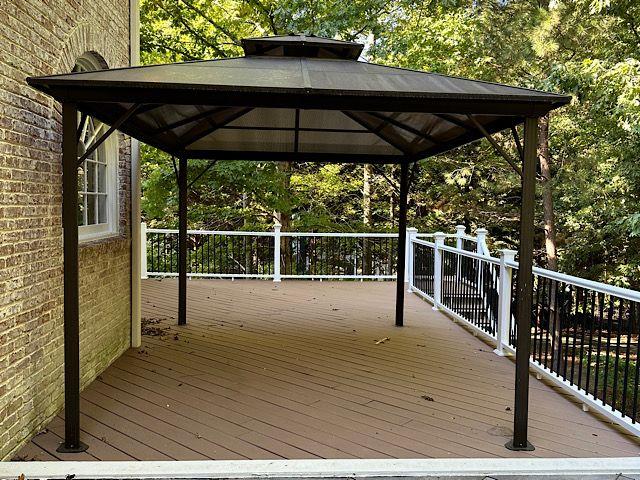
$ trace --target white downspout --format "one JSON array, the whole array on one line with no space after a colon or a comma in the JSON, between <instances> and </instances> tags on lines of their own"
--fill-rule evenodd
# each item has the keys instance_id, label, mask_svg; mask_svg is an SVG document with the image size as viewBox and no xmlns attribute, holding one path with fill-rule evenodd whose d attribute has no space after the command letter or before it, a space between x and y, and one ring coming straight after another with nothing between
<instances>
[{"instance_id":1,"label":"white downspout","mask_svg":"<svg viewBox=\"0 0 640 480\"><path fill-rule=\"evenodd\" d=\"M140 205L141 191L140 162L140 150L138 140L131 138L131 151L130 155L131 177L131 216L130 220L131 226L131 346L137 349L141 344L141 237L140 233L141 211ZM130 65L135 66L140 64L140 31L139 0L130 0L129 5L130 13Z\"/></svg>"}]
</instances>

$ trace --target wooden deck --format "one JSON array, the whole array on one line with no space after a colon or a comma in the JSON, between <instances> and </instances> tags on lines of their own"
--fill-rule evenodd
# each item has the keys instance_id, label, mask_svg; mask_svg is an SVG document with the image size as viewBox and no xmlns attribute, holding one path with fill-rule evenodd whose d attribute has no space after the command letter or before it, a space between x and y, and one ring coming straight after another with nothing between
<instances>
[{"instance_id":1,"label":"wooden deck","mask_svg":"<svg viewBox=\"0 0 640 480\"><path fill-rule=\"evenodd\" d=\"M131 349L82 393L83 440L91 447L85 454L61 454L54 452L63 434L63 420L59 417L19 453L18 458L48 460L192 460L203 459L493 457L531 456L544 457L638 456L640 445L633 437L619 432L556 390L531 377L530 439L537 449L533 452L509 452L503 446L511 434L514 372L513 361L495 356L490 347L412 294L406 297L406 327L393 327L394 282L330 282L286 281L277 286L269 281L189 280L188 326L176 327L177 281L168 279L143 282L143 312L148 321L142 349Z\"/></svg>"}]
</instances>

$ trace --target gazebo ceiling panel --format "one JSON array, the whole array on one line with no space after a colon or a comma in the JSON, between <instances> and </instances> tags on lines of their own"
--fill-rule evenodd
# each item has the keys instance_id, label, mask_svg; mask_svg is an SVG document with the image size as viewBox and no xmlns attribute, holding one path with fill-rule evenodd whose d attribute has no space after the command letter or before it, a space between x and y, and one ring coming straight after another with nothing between
<instances>
[{"instance_id":1,"label":"gazebo ceiling panel","mask_svg":"<svg viewBox=\"0 0 640 480\"><path fill-rule=\"evenodd\" d=\"M380 155L397 156L403 153L392 145L385 142L375 135L370 133L333 133L305 131L299 133L299 151L305 153L327 153L333 151L343 154L348 154L356 150L365 154Z\"/></svg>"},{"instance_id":2,"label":"gazebo ceiling panel","mask_svg":"<svg viewBox=\"0 0 640 480\"><path fill-rule=\"evenodd\" d=\"M287 131L277 130L266 133L260 130L230 130L220 129L212 133L188 146L185 150L224 150L240 152L244 151L257 152L261 151L268 152L294 152L295 139L295 135L293 131Z\"/></svg>"},{"instance_id":3,"label":"gazebo ceiling panel","mask_svg":"<svg viewBox=\"0 0 640 480\"><path fill-rule=\"evenodd\" d=\"M275 129L282 128L294 129L296 125L296 114L294 109L282 109L274 108L270 109L260 108L255 108L250 111L241 117L227 124L225 128L239 127L254 128L271 128Z\"/></svg>"},{"instance_id":4,"label":"gazebo ceiling panel","mask_svg":"<svg viewBox=\"0 0 640 480\"><path fill-rule=\"evenodd\" d=\"M471 115L490 133L519 124L528 116L539 116L568 102L570 97L541 91L357 61L363 46L355 43L302 35L245 39L245 57L126 68L29 78L30 84L62 101L74 102L80 110L137 138L177 156L201 156L207 158L241 158L244 150L248 158L259 159L261 151L270 159L276 159L279 152L294 161L339 161L345 159L345 147L350 146L348 153L360 161L367 155L378 156L377 161L413 161L440 153L484 136L466 116ZM128 117L128 110L135 104L140 108ZM309 157L309 152L321 153L325 156Z\"/></svg>"},{"instance_id":5,"label":"gazebo ceiling panel","mask_svg":"<svg viewBox=\"0 0 640 480\"><path fill-rule=\"evenodd\" d=\"M304 129L325 130L358 131L367 131L364 127L346 116L342 112L333 110L321 110L316 109L312 110L300 110L300 128ZM295 116L295 110L292 111Z\"/></svg>"}]
</instances>

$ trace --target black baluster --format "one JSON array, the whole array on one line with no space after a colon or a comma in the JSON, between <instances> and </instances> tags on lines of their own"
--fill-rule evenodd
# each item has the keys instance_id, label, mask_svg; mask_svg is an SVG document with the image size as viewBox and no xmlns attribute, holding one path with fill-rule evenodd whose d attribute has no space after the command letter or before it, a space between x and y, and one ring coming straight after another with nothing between
<instances>
[{"instance_id":1,"label":"black baluster","mask_svg":"<svg viewBox=\"0 0 640 480\"><path fill-rule=\"evenodd\" d=\"M627 392L629 376L629 364L630 360L632 320L633 310L633 302L629 301L629 313L626 317L627 331L627 339L625 357L624 374L622 395L621 404L622 404L620 410L623 416L627 415L626 414L627 408Z\"/></svg>"}]
</instances>

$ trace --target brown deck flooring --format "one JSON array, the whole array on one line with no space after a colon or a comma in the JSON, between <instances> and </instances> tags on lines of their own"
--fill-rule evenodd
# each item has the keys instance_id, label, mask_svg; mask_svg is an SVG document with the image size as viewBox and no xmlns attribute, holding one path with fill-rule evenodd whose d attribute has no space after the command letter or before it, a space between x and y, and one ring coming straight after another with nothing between
<instances>
[{"instance_id":1,"label":"brown deck flooring","mask_svg":"<svg viewBox=\"0 0 640 480\"><path fill-rule=\"evenodd\" d=\"M511 360L495 356L487 345L413 295L406 296L406 327L393 327L394 282L330 282L286 281L276 287L271 281L190 280L187 327L176 327L177 282L173 279L144 281L143 290L143 316L162 321L150 327L167 328L161 335L144 335L142 348L129 350L82 393L83 440L91 446L85 454L61 454L54 452L63 435L63 418L57 417L18 454L20 458L75 460L147 460L309 458L374 458L554 456L634 456L640 454L639 442L581 409L580 405L531 376L530 439L537 449L530 453L513 453L503 447L511 432L514 366ZM374 341L389 337L383 344Z\"/></svg>"}]
</instances>

